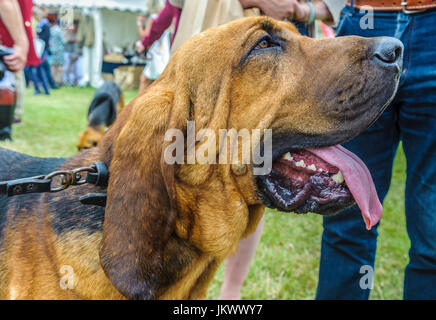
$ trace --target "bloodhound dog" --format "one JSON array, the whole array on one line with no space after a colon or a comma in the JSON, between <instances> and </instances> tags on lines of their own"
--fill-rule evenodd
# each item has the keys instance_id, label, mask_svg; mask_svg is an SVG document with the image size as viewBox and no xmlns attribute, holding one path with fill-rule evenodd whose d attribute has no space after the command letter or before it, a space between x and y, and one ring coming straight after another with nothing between
<instances>
[{"instance_id":1,"label":"bloodhound dog","mask_svg":"<svg viewBox=\"0 0 436 320\"><path fill-rule=\"evenodd\" d=\"M391 100L397 88L402 58L402 44L391 38L344 37L318 40L300 36L293 25L263 17L251 17L210 29L192 38L177 51L160 78L146 91L124 108L113 125L104 135L98 147L83 151L69 159L40 159L5 150L0 151L1 181L48 173L52 171L87 166L100 160L109 167L108 189L91 185L75 186L57 193L30 194L0 199L0 298L10 299L200 299L205 297L208 285L221 261L236 252L239 241L255 230L266 206L289 212L331 214L357 201L368 227L376 223L380 213L380 205L374 191L371 178L365 167L354 155L337 145L357 135L373 123ZM263 174L254 174L254 162L242 163L187 162L189 143L181 143L186 153L174 163L168 162L166 152L176 141L166 134L172 128L186 138L189 120L195 123L194 151L216 143L213 139L197 139L204 128L216 133L222 129L246 130L252 135L257 129L263 137L267 129L272 131L271 140L259 139L260 154L266 155L271 142L272 167ZM77 200L85 194L107 192L106 208L82 204ZM221 144L215 153L208 152L209 159L216 159L223 149Z\"/></svg>"}]
</instances>

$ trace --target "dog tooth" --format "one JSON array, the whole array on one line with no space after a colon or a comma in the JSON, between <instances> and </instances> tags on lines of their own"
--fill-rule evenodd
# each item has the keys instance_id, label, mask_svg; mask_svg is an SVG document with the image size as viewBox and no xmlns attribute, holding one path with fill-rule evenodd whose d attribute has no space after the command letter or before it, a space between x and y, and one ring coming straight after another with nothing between
<instances>
[{"instance_id":1,"label":"dog tooth","mask_svg":"<svg viewBox=\"0 0 436 320\"><path fill-rule=\"evenodd\" d=\"M283 158L288 160L293 161L293 157L291 155L289 151L288 153L287 153L283 155Z\"/></svg>"},{"instance_id":2,"label":"dog tooth","mask_svg":"<svg viewBox=\"0 0 436 320\"><path fill-rule=\"evenodd\" d=\"M296 166L301 167L306 167L306 165L304 161L302 160L298 161L296 164Z\"/></svg>"},{"instance_id":3,"label":"dog tooth","mask_svg":"<svg viewBox=\"0 0 436 320\"><path fill-rule=\"evenodd\" d=\"M312 164L308 166L308 169L315 171L317 170L314 164Z\"/></svg>"},{"instance_id":4,"label":"dog tooth","mask_svg":"<svg viewBox=\"0 0 436 320\"><path fill-rule=\"evenodd\" d=\"M323 169L319 168L318 170L319 172L323 172Z\"/></svg>"},{"instance_id":5,"label":"dog tooth","mask_svg":"<svg viewBox=\"0 0 436 320\"><path fill-rule=\"evenodd\" d=\"M344 182L344 178L341 171L338 171L338 173L332 176L332 179L337 182L339 183L343 183Z\"/></svg>"}]
</instances>

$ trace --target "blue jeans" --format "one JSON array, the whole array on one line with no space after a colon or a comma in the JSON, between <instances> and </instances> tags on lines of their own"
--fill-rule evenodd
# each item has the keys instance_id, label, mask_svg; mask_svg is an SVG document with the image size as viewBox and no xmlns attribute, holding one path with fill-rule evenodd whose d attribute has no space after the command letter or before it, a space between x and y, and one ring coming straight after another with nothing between
<instances>
[{"instance_id":1,"label":"blue jeans","mask_svg":"<svg viewBox=\"0 0 436 320\"><path fill-rule=\"evenodd\" d=\"M343 11L338 27L338 36L355 35L368 37L387 36L398 38L404 43L405 51L403 71L398 93L393 102L374 125L344 146L358 155L367 165L373 177L380 200L383 201L388 191L391 179L393 162L398 145L401 139L407 162L407 178L405 196L405 204L407 231L412 244L409 253L409 262L405 270L404 299L436 299L436 45L436 10L412 15L407 15L401 12L374 12L374 29L360 29L359 22L364 14L347 6ZM374 267L377 241L377 227L367 232L359 208L353 206L337 215L324 218L317 299L368 299L370 290L361 287L361 279L367 272L360 273L362 266L367 265Z\"/></svg>"},{"instance_id":2,"label":"blue jeans","mask_svg":"<svg viewBox=\"0 0 436 320\"><path fill-rule=\"evenodd\" d=\"M29 80L33 82L35 91L35 93L41 93L40 88L40 83L42 83L44 91L47 95L50 93L48 80L45 71L42 66L41 64L37 66L28 66L26 72L28 74Z\"/></svg>"},{"instance_id":3,"label":"blue jeans","mask_svg":"<svg viewBox=\"0 0 436 320\"><path fill-rule=\"evenodd\" d=\"M41 67L46 75L47 81L51 88L53 89L57 88L57 85L55 83L51 72L50 65L47 59L42 62Z\"/></svg>"}]
</instances>

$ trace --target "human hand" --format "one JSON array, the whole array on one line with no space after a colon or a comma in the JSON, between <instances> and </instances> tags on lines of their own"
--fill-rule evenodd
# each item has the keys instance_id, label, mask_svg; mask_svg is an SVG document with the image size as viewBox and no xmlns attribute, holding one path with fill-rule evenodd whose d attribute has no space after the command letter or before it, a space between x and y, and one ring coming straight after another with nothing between
<instances>
[{"instance_id":1,"label":"human hand","mask_svg":"<svg viewBox=\"0 0 436 320\"><path fill-rule=\"evenodd\" d=\"M310 9L309 5L303 2L296 0L239 0L241 4L244 8L259 7L264 13L264 14L278 20L283 20L285 19L301 21L308 21L310 18Z\"/></svg>"},{"instance_id":2,"label":"human hand","mask_svg":"<svg viewBox=\"0 0 436 320\"><path fill-rule=\"evenodd\" d=\"M146 19L144 15L139 15L137 18L137 25L140 26L144 26L146 22Z\"/></svg>"},{"instance_id":3,"label":"human hand","mask_svg":"<svg viewBox=\"0 0 436 320\"><path fill-rule=\"evenodd\" d=\"M136 52L140 54L144 52L145 50L145 48L141 41L140 40L135 43Z\"/></svg>"},{"instance_id":4,"label":"human hand","mask_svg":"<svg viewBox=\"0 0 436 320\"><path fill-rule=\"evenodd\" d=\"M15 44L13 50L13 54L5 56L3 57L4 62L9 70L13 72L17 72L23 70L26 64L27 60L28 46L27 46L23 44Z\"/></svg>"}]
</instances>

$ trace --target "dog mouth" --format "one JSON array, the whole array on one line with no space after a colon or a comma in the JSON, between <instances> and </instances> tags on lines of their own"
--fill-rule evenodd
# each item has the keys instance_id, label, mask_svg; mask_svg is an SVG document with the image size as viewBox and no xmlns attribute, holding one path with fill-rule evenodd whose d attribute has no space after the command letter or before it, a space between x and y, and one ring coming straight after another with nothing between
<instances>
[{"instance_id":1,"label":"dog mouth","mask_svg":"<svg viewBox=\"0 0 436 320\"><path fill-rule=\"evenodd\" d=\"M272 170L269 174L258 178L258 186L265 206L287 212L303 213L312 212L327 215L333 214L353 204L357 203L362 212L363 218L368 229L375 225L380 219L382 208L379 200L369 171L363 162L356 155L339 145L315 149L302 149L286 152L273 162Z\"/></svg>"}]
</instances>

